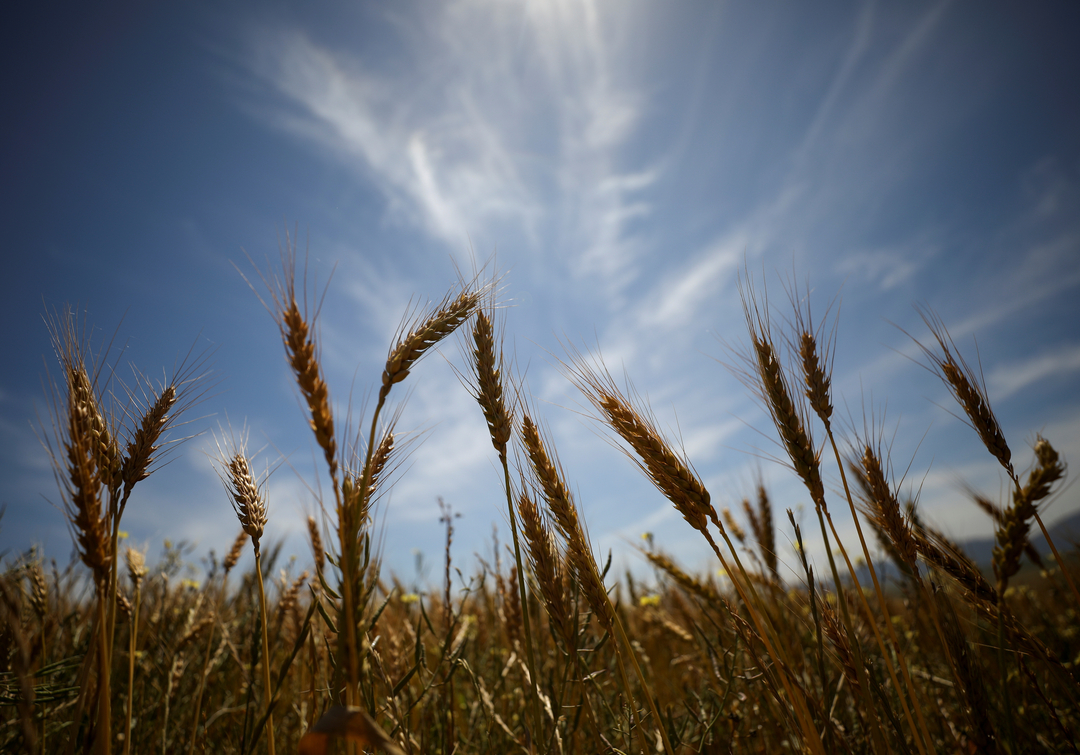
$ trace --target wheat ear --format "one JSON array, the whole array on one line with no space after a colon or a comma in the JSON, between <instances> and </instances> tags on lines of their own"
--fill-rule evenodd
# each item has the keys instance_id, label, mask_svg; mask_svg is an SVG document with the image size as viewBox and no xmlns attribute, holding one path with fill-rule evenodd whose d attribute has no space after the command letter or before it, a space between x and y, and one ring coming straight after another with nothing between
<instances>
[{"instance_id":1,"label":"wheat ear","mask_svg":"<svg viewBox=\"0 0 1080 755\"><path fill-rule=\"evenodd\" d=\"M775 528L773 522L771 501L764 485L759 482L757 486L758 509L757 516L759 531L755 533L761 550L763 559L772 576L773 582L780 584L779 567L775 541Z\"/></svg>"},{"instance_id":2,"label":"wheat ear","mask_svg":"<svg viewBox=\"0 0 1080 755\"><path fill-rule=\"evenodd\" d=\"M67 458L66 503L81 557L102 589L106 589L111 556L108 545L109 519L101 504L101 482L95 449L99 435L95 427L102 421L85 368L80 364L68 368L68 404L65 446Z\"/></svg>"},{"instance_id":3,"label":"wheat ear","mask_svg":"<svg viewBox=\"0 0 1080 755\"><path fill-rule=\"evenodd\" d=\"M59 447L63 448L66 464L54 454L53 459L61 485L65 507L81 559L91 569L97 600L98 679L97 724L99 751L105 755L111 753L111 649L108 617L111 611L108 603L110 570L115 553L110 548L110 512L103 509L102 488L109 483L110 500L115 496L119 457L108 421L99 408L92 381L86 368L82 342L72 313L68 310L58 324L54 323L53 338L66 380L63 414L58 409L54 415Z\"/></svg>"},{"instance_id":4,"label":"wheat ear","mask_svg":"<svg viewBox=\"0 0 1080 755\"><path fill-rule=\"evenodd\" d=\"M1056 451L1047 440L1039 436L1035 444L1036 465L1028 475L1027 482L1013 492L1013 504L1002 513L997 531L993 559L994 571L999 583L999 594L1003 594L1010 578L1019 571L1020 556L1028 544L1029 522L1037 513L1036 503L1049 496L1052 485L1065 476L1065 467Z\"/></svg>"},{"instance_id":5,"label":"wheat ear","mask_svg":"<svg viewBox=\"0 0 1080 755\"><path fill-rule=\"evenodd\" d=\"M403 327L388 355L378 399L379 406L383 404L393 385L405 379L418 361L440 341L449 335L471 316L481 301L482 291L473 286L467 286L456 294L450 293L430 311L414 319Z\"/></svg>"},{"instance_id":6,"label":"wheat ear","mask_svg":"<svg viewBox=\"0 0 1080 755\"><path fill-rule=\"evenodd\" d=\"M917 567L916 563L918 545L908 523L902 515L899 504L886 479L880 456L870 444L865 444L863 454L860 460L862 476L866 484L870 518L889 538L899 557L908 568L914 571Z\"/></svg>"},{"instance_id":7,"label":"wheat ear","mask_svg":"<svg viewBox=\"0 0 1080 755\"><path fill-rule=\"evenodd\" d=\"M325 555L325 551L319 526L317 521L314 516L308 516L307 523L308 531L311 544L316 572L316 581L321 584L324 578L323 573L326 559Z\"/></svg>"},{"instance_id":8,"label":"wheat ear","mask_svg":"<svg viewBox=\"0 0 1080 755\"><path fill-rule=\"evenodd\" d=\"M268 750L271 755L275 753L274 731L270 705L272 694L265 591L262 576L260 543L268 518L266 505L241 442L231 455L220 454L223 469L220 473L242 528L251 539L255 557L256 580L259 590L259 602L262 633L263 676Z\"/></svg>"},{"instance_id":9,"label":"wheat ear","mask_svg":"<svg viewBox=\"0 0 1080 755\"><path fill-rule=\"evenodd\" d=\"M577 506L564 481L563 475L557 461L548 450L548 444L543 438L538 427L527 413L522 416L521 433L522 441L530 460L532 469L556 526L566 542L568 564L598 622L605 631L612 631L614 615L590 549L585 531L578 515Z\"/></svg>"},{"instance_id":10,"label":"wheat ear","mask_svg":"<svg viewBox=\"0 0 1080 755\"><path fill-rule=\"evenodd\" d=\"M940 377L963 409L968 418L970 425L977 433L988 451L999 461L1015 484L1020 486L1011 461L1012 453L1004 437L997 419L989 404L981 379L956 350L955 344L939 316L927 307L918 311L939 346L940 354L916 340L917 344L929 361L928 368Z\"/></svg>"},{"instance_id":11,"label":"wheat ear","mask_svg":"<svg viewBox=\"0 0 1080 755\"><path fill-rule=\"evenodd\" d=\"M700 598L708 605L716 606L720 604L722 597L712 586L683 571L671 558L664 554L656 551L643 551L642 554L656 567L668 574L683 590Z\"/></svg>"},{"instance_id":12,"label":"wheat ear","mask_svg":"<svg viewBox=\"0 0 1080 755\"><path fill-rule=\"evenodd\" d=\"M571 620L571 611L565 594L562 565L557 546L535 503L526 490L526 485L523 480L518 497L518 510L530 560L550 621L554 625L557 635L561 637L568 653L574 652L575 638Z\"/></svg>"}]
</instances>

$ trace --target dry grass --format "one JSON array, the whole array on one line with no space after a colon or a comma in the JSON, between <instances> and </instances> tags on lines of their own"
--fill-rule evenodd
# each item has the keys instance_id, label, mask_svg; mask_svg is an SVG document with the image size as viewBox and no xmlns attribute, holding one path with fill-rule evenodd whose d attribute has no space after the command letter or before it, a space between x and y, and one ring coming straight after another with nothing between
<instances>
[{"instance_id":1,"label":"dry grass","mask_svg":"<svg viewBox=\"0 0 1080 755\"><path fill-rule=\"evenodd\" d=\"M1055 565L1023 568L1040 505L1061 485L1066 465L1048 439L1037 439L1032 469L1019 474L983 386L935 316L926 314L934 345L923 350L932 371L945 381L983 444L1015 483L1002 504L976 493L997 528L992 583L957 547L901 502L886 449L874 435L845 437L834 428L831 366L836 339L812 321L807 301L790 297L794 314L781 318L746 288L749 340L743 377L763 399L794 472L806 486L829 551L830 584L820 582L790 511L791 533L778 534L773 499L762 485L743 506L749 535L727 509L719 514L688 457L663 435L634 391L620 388L603 366L571 354L567 370L641 471L712 548L725 577L693 574L649 542L641 554L654 571L650 579L617 581L596 557L553 444L502 354L490 284L468 282L405 319L389 350L373 415L358 439L341 439L319 357L316 317L287 241L281 274L264 279L285 352L332 482L332 493L307 524L315 576L282 569L262 489L242 442L222 447L219 470L242 529L221 563L210 553L208 572L198 585L184 578L187 546L169 543L160 562L147 567L140 551L125 549L126 581L119 577L118 523L134 486L152 472L201 369L185 369L164 385L115 392L102 353L92 354L74 317L54 317L60 370L47 434L78 558L62 569L31 552L9 559L0 578L0 749L6 752L302 752L481 753L1076 752L1080 688L1075 555L1056 553ZM503 471L516 560L504 569L497 542L495 565L452 568L453 513L445 507L446 555L442 584L415 595L383 573L371 546L372 502L389 487L399 454L392 419L381 420L391 393L443 339L468 326L468 379ZM887 582L881 562L857 569L837 535L829 505L836 496L856 515L847 475L855 480L863 513L900 574ZM776 541L794 535L802 579L782 581ZM256 555L255 568L229 583L249 539ZM828 491L822 476L834 461L844 492ZM871 557L860 528L858 550Z\"/></svg>"}]
</instances>

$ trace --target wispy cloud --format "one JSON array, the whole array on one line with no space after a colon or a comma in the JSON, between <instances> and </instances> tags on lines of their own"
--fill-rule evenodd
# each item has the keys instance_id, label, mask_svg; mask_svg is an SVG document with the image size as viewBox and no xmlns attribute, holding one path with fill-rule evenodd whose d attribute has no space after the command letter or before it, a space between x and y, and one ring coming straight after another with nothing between
<instances>
[{"instance_id":1,"label":"wispy cloud","mask_svg":"<svg viewBox=\"0 0 1080 755\"><path fill-rule=\"evenodd\" d=\"M987 377L988 387L992 395L998 399L1004 399L1044 380L1054 377L1080 372L1080 344L1071 344L1015 362L996 366Z\"/></svg>"},{"instance_id":2,"label":"wispy cloud","mask_svg":"<svg viewBox=\"0 0 1080 755\"><path fill-rule=\"evenodd\" d=\"M884 290L890 290L910 281L937 252L936 243L923 243L913 242L898 247L884 248L853 252L840 258L836 265L837 271L846 277L850 275L856 278L873 284Z\"/></svg>"},{"instance_id":3,"label":"wispy cloud","mask_svg":"<svg viewBox=\"0 0 1080 755\"><path fill-rule=\"evenodd\" d=\"M364 67L364 62L344 53L336 53L295 28L258 37L258 70L297 109L279 113L279 125L331 149L334 153L352 156L407 219L418 223L431 235L457 247L464 243L471 231L494 219L509 218L526 223L537 208L504 152L510 145L485 136L492 131L479 112L468 105L468 91L449 92L437 110L426 110L408 92L417 90L417 81L385 78Z\"/></svg>"},{"instance_id":4,"label":"wispy cloud","mask_svg":"<svg viewBox=\"0 0 1080 755\"><path fill-rule=\"evenodd\" d=\"M302 30L280 28L255 34L250 66L288 103L275 114L276 124L303 139L355 160L356 166L386 195L393 215L458 251L470 238L504 242L511 235L556 258L570 274L603 280L602 289L614 297L634 278L640 247L628 231L629 224L651 212L641 193L656 180L655 168L625 169L622 152L639 119L644 102L620 72L621 40L612 17L589 2L530 3L515 11L497 3L463 0L439 6L411 27L406 51L416 63L388 69L354 54L333 49Z\"/></svg>"}]
</instances>

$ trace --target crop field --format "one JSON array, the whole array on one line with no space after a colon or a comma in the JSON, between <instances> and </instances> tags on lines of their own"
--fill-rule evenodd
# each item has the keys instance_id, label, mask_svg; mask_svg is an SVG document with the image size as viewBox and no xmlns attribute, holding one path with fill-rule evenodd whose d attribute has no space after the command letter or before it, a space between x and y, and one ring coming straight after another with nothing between
<instances>
[{"instance_id":1,"label":"crop field","mask_svg":"<svg viewBox=\"0 0 1080 755\"><path fill-rule=\"evenodd\" d=\"M50 317L57 356L42 435L51 453L78 559L61 566L32 550L7 554L0 580L0 751L35 753L547 753L994 753L1075 752L1080 721L1080 591L1076 544L1051 541L1039 511L1064 482L1067 469L1051 438L1038 437L1029 451L1003 435L982 381L933 312L923 312L934 339L922 344L921 360L949 389L975 443L1000 464L1012 487L1002 501L976 501L994 521L996 545L985 571L901 498L884 439L834 427L830 332L796 295L780 310L746 282L742 288L748 340L736 370L767 408L791 470L805 486L826 557L795 564L799 579L781 579L776 546L779 531L802 547L803 531L762 485L737 514L718 508L684 452L662 433L642 400L588 354L568 353L563 370L635 464L711 549L716 564L708 574L694 573L650 538L640 548L652 571L648 580L617 574L596 554L544 420L502 351L497 280L476 277L401 323L357 439L344 437L324 378L315 320L292 247L285 246L280 266L254 281L275 319L326 477L320 516L309 518L310 553L296 554L308 570L283 569L282 549L263 536L270 514L242 432L218 437L216 467L237 517L235 545L198 583L182 578L187 551L172 544L156 564L123 543L123 513L134 488L157 468L162 448L204 389L205 362L194 355L167 380L118 391L109 382L105 356L90 349L83 324L69 311ZM513 529L491 563L453 561L454 512L444 508L445 556L436 585L415 593L381 569L372 514L404 457L393 409L418 362L449 338L465 338L472 366L465 381L484 417L503 482L502 503ZM857 536L841 542L836 523L855 518ZM256 560L247 572L235 568L250 548ZM1031 541L1042 534L1052 553L1035 552Z\"/></svg>"}]
</instances>

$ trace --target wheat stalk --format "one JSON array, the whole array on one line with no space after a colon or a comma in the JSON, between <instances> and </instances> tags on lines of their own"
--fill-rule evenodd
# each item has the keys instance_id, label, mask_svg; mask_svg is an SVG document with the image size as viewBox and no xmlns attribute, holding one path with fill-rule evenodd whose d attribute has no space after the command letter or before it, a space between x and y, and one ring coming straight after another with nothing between
<instances>
[{"instance_id":1,"label":"wheat stalk","mask_svg":"<svg viewBox=\"0 0 1080 755\"><path fill-rule=\"evenodd\" d=\"M778 357L772 334L767 300L760 306L751 285L742 290L747 329L751 338L751 353L747 358L756 381L749 381L761 394L794 469L808 490L814 503L836 589L837 598L851 647L856 656L855 670L862 677L864 673L861 651L856 641L847 603L829 541L826 522L839 549L865 611L871 613L867 599L845 548L839 537L825 498L819 459L804 419L805 408L793 400L787 377ZM917 726L904 695L898 697L919 753L925 755L932 740L923 717L898 641L887 614L887 607L858 518L831 427L832 402L830 394L831 380L818 354L825 354L824 364L832 362L831 345L819 350L808 303L798 302L790 292L794 313L795 343L805 387L804 394L824 426L837 463L864 557L870 571L881 610L886 613L884 624L900 661L901 672L918 721ZM899 681L875 620L870 625L893 684L899 688ZM872 717L871 727L877 751L886 747L877 718ZM868 708L874 708L869 685L863 683L862 688Z\"/></svg>"},{"instance_id":2,"label":"wheat stalk","mask_svg":"<svg viewBox=\"0 0 1080 755\"><path fill-rule=\"evenodd\" d=\"M125 549L125 560L134 595L134 601L129 641L128 678L128 697L126 715L124 750L124 755L129 755L131 746L134 697L134 677L136 656L138 645L138 634L142 583L147 573L144 552L129 547Z\"/></svg>"},{"instance_id":3,"label":"wheat stalk","mask_svg":"<svg viewBox=\"0 0 1080 755\"><path fill-rule=\"evenodd\" d=\"M116 553L110 546L111 511L102 503L103 488L113 506L119 483L120 456L108 417L102 412L96 394L96 376L92 379L87 367L85 337L71 309L49 321L52 339L65 380L63 392L54 388L53 430L56 438L56 447L46 442L61 490L65 509L80 558L91 571L95 590L97 615L96 631L98 670L97 723L97 745L100 752L107 755L111 752L111 697L110 693L111 649L108 617L111 611L109 600L110 568ZM80 692L77 708L80 712L85 701L83 688Z\"/></svg>"},{"instance_id":4,"label":"wheat stalk","mask_svg":"<svg viewBox=\"0 0 1080 755\"><path fill-rule=\"evenodd\" d=\"M532 688L534 725L539 736L543 719L540 710L536 653L532 633L531 620L516 520L507 454L507 446L513 431L513 413L505 398L503 384L504 356L501 348L496 348L494 332L491 317L482 307L475 311L473 330L473 345L470 362L475 376L475 397L483 411L492 444L497 452L503 471L503 484L511 530L517 573L522 576L517 582L519 604L522 612L525 640L525 655Z\"/></svg>"},{"instance_id":5,"label":"wheat stalk","mask_svg":"<svg viewBox=\"0 0 1080 755\"><path fill-rule=\"evenodd\" d=\"M274 729L270 703L273 692L270 679L270 663L265 590L263 582L260 541L268 520L266 504L254 475L253 476L242 438L239 442L234 441L234 450L230 454L219 448L220 475L242 528L251 539L255 557L256 580L258 587L262 637L262 659L267 738L270 755L275 753Z\"/></svg>"}]
</instances>

